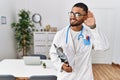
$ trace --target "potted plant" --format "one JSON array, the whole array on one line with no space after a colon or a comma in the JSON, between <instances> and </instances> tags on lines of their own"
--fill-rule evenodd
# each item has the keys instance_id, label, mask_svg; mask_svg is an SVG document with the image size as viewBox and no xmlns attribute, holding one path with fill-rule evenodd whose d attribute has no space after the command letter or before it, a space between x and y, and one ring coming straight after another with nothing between
<instances>
[{"instance_id":1,"label":"potted plant","mask_svg":"<svg viewBox=\"0 0 120 80\"><path fill-rule=\"evenodd\" d=\"M19 19L18 22L13 22L11 25L14 30L15 36L15 38L17 42L17 51L20 52L22 51L22 56L26 56L31 47L32 43L33 30L33 26L34 26L30 18L30 12L22 9L21 11L20 9L20 12L18 14Z\"/></svg>"},{"instance_id":2,"label":"potted plant","mask_svg":"<svg viewBox=\"0 0 120 80\"><path fill-rule=\"evenodd\" d=\"M46 63L43 63L43 68L46 68Z\"/></svg>"}]
</instances>

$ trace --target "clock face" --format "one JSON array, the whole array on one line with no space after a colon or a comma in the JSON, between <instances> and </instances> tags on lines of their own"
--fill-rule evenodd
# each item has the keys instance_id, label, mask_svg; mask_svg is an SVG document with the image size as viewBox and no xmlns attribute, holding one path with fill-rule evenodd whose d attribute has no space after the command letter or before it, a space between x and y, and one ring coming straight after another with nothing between
<instances>
[{"instance_id":1,"label":"clock face","mask_svg":"<svg viewBox=\"0 0 120 80\"><path fill-rule=\"evenodd\" d=\"M33 22L38 23L41 21L41 17L40 14L36 13L32 16L32 18Z\"/></svg>"}]
</instances>

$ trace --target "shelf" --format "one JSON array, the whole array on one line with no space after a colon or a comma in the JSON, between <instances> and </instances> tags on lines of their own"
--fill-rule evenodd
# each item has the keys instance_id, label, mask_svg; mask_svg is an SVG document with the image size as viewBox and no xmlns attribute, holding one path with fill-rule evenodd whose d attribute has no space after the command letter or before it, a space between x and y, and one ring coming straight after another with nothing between
<instances>
[{"instance_id":1,"label":"shelf","mask_svg":"<svg viewBox=\"0 0 120 80\"><path fill-rule=\"evenodd\" d=\"M47 56L49 59L49 50L51 46L53 40L56 33L57 32L34 32L34 54L43 54Z\"/></svg>"}]
</instances>

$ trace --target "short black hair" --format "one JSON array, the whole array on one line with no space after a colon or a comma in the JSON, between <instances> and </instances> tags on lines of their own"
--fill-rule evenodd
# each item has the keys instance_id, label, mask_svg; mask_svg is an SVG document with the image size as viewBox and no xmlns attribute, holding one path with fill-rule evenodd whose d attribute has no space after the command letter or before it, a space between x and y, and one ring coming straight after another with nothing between
<instances>
[{"instance_id":1,"label":"short black hair","mask_svg":"<svg viewBox=\"0 0 120 80\"><path fill-rule=\"evenodd\" d=\"M83 9L87 14L88 12L88 6L86 4L79 2L81 3L77 3L72 7L79 7Z\"/></svg>"}]
</instances>

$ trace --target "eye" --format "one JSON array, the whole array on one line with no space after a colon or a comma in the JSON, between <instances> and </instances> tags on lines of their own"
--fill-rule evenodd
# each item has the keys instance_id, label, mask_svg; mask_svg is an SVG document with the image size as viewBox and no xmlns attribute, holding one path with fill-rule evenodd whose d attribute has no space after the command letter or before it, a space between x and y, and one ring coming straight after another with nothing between
<instances>
[{"instance_id":1,"label":"eye","mask_svg":"<svg viewBox=\"0 0 120 80\"><path fill-rule=\"evenodd\" d=\"M75 14L72 12L68 12L69 16L73 15L72 16Z\"/></svg>"},{"instance_id":2,"label":"eye","mask_svg":"<svg viewBox=\"0 0 120 80\"><path fill-rule=\"evenodd\" d=\"M76 13L75 12L75 17L80 17L81 15L82 14Z\"/></svg>"}]
</instances>

